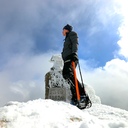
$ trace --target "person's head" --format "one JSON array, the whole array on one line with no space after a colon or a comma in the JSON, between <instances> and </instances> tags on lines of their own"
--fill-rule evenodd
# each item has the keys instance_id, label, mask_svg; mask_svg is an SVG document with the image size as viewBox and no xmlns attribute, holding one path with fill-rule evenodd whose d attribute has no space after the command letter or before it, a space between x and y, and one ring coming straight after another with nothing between
<instances>
[{"instance_id":1,"label":"person's head","mask_svg":"<svg viewBox=\"0 0 128 128\"><path fill-rule=\"evenodd\" d=\"M65 35L66 37L66 33L68 33L72 31L73 27L71 25L67 24L67 25L63 27L63 33L62 31L64 37Z\"/></svg>"}]
</instances>

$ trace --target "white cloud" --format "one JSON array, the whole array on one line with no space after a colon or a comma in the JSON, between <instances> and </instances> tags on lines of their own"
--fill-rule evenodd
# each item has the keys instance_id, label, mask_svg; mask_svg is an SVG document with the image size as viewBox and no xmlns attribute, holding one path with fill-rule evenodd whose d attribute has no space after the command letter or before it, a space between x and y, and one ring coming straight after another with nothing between
<instances>
[{"instance_id":1,"label":"white cloud","mask_svg":"<svg viewBox=\"0 0 128 128\"><path fill-rule=\"evenodd\" d=\"M128 8L128 1L127 0L121 1L118 0L118 4L120 8L118 10L118 14L119 12L122 16L122 24L119 28L119 34L121 38L122 39L117 42L120 47L120 49L119 54L122 55L127 59L128 59L128 51L127 53L128 49L128 46L127 48L128 44L128 35L127 37L128 33L128 23L127 25L128 21L128 15L127 14L128 10L127 6Z\"/></svg>"},{"instance_id":2,"label":"white cloud","mask_svg":"<svg viewBox=\"0 0 128 128\"><path fill-rule=\"evenodd\" d=\"M50 52L48 53L47 53L39 55L18 55L14 57L12 57L8 63L4 65L3 69L0 72L0 95L1 93L0 102L0 106L11 100L24 101L31 99L42 98L44 98L45 74L49 71L52 66L52 63L50 63L50 59L53 53L54 54L58 52Z\"/></svg>"},{"instance_id":3,"label":"white cloud","mask_svg":"<svg viewBox=\"0 0 128 128\"><path fill-rule=\"evenodd\" d=\"M128 100L127 99L128 95L127 90L128 92L128 62L126 62L123 60L118 59L114 59L110 61L106 63L107 64L103 67L100 67L95 69L91 69L85 65L87 63L83 61L80 61L80 62L82 69L84 83L91 85L95 90L97 95L99 95L102 103L108 104L112 106L120 107L126 109L127 109Z\"/></svg>"},{"instance_id":4,"label":"white cloud","mask_svg":"<svg viewBox=\"0 0 128 128\"><path fill-rule=\"evenodd\" d=\"M122 18L122 23L120 27L119 25L119 29L118 31L121 38L117 43L118 44L120 48L118 52L117 50L119 57L118 55L117 57L115 53L115 57L116 58L109 61L105 63L107 64L103 67L96 68L94 69L88 66L86 62L81 60L81 66L82 64L84 82L93 86L97 94L100 96L103 103L118 107L120 107L128 110L128 99L127 101L128 93L128 63L126 60L127 60L128 58L128 46L127 48L128 42L128 24L127 26L128 21L127 10L128 10L127 5L128 7L128 2L126 1L115 1L116 6L115 7L115 13L121 14ZM124 56L125 60L123 60L119 59L120 55ZM104 21L104 17L101 21L106 22ZM118 7L120 8L117 8ZM102 15L101 16L102 18Z\"/></svg>"},{"instance_id":5,"label":"white cloud","mask_svg":"<svg viewBox=\"0 0 128 128\"><path fill-rule=\"evenodd\" d=\"M119 29L120 34L121 38L122 39L118 41L118 46L119 44L120 48L119 54L125 56L123 57L127 58L128 61L128 35L127 37L128 33L128 26L125 22ZM128 22L127 20L126 22Z\"/></svg>"}]
</instances>

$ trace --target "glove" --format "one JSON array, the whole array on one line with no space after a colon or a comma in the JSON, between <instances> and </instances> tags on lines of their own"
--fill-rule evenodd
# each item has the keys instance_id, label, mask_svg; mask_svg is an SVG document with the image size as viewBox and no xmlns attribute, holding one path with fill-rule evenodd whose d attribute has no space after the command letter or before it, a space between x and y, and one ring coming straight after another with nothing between
<instances>
[{"instance_id":1,"label":"glove","mask_svg":"<svg viewBox=\"0 0 128 128\"><path fill-rule=\"evenodd\" d=\"M76 53L72 53L71 56L71 61L75 61L74 62L78 61L78 57Z\"/></svg>"}]
</instances>

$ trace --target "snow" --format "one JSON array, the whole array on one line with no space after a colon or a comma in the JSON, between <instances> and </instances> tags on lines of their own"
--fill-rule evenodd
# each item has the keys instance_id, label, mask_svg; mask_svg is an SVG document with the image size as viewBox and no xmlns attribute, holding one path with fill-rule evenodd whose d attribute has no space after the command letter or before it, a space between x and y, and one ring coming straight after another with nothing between
<instances>
[{"instance_id":1,"label":"snow","mask_svg":"<svg viewBox=\"0 0 128 128\"><path fill-rule=\"evenodd\" d=\"M87 109L81 110L75 106L74 106L69 103L62 101L55 101L48 99L47 100L43 99L37 99L32 101L24 102L17 102L12 101L8 102L5 106L0 108L0 128L128 128L128 111L117 108L112 107L101 104L100 98L99 97L95 95L95 92L93 88L89 86L85 85L86 92L87 92L93 104L91 108ZM53 66L50 71L52 79L49 82L50 87L58 86L61 87L65 86L68 90L69 86L68 83L64 80L61 74L62 66L63 64L60 56L53 56L51 59L52 63L53 61Z\"/></svg>"},{"instance_id":2,"label":"snow","mask_svg":"<svg viewBox=\"0 0 128 128\"><path fill-rule=\"evenodd\" d=\"M48 99L49 100L40 99L36 99L38 100L29 101L25 103L15 102L10 102L6 104L6 106L0 108L0 128L128 128L128 111L123 110L100 104L93 104L92 108L81 110L75 106L72 105L68 103L61 101L55 101Z\"/></svg>"}]
</instances>

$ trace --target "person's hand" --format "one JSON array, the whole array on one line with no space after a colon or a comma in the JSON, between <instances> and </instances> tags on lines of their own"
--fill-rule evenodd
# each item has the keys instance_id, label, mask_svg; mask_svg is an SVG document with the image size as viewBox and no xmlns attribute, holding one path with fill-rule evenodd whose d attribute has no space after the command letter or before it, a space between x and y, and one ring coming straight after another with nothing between
<instances>
[{"instance_id":1,"label":"person's hand","mask_svg":"<svg viewBox=\"0 0 128 128\"><path fill-rule=\"evenodd\" d=\"M78 61L78 57L76 53L72 53L71 56L71 61L75 61L74 62Z\"/></svg>"}]
</instances>

